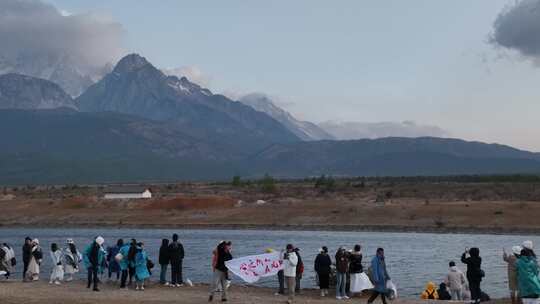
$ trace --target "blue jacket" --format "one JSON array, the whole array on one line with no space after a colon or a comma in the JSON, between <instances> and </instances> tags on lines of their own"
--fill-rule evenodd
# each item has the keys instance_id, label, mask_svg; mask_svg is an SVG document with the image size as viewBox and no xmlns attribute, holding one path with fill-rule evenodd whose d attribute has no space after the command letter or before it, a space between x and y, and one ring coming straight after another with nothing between
<instances>
[{"instance_id":1,"label":"blue jacket","mask_svg":"<svg viewBox=\"0 0 540 304\"><path fill-rule=\"evenodd\" d=\"M532 257L522 256L517 260L516 265L517 275L519 292L521 297L526 298L535 298L540 296L540 281L538 276L539 272L538 265L536 259Z\"/></svg>"},{"instance_id":2,"label":"blue jacket","mask_svg":"<svg viewBox=\"0 0 540 304\"><path fill-rule=\"evenodd\" d=\"M151 276L148 270L147 263L147 254L143 249L139 248L138 247L137 252L137 253L135 257L135 261L136 279L140 281L142 281Z\"/></svg>"},{"instance_id":3,"label":"blue jacket","mask_svg":"<svg viewBox=\"0 0 540 304\"><path fill-rule=\"evenodd\" d=\"M371 268L372 278L374 285L374 289L379 292L384 293L387 291L386 284L390 278L387 272L384 258L378 257L380 256L375 256L371 262Z\"/></svg>"},{"instance_id":4,"label":"blue jacket","mask_svg":"<svg viewBox=\"0 0 540 304\"><path fill-rule=\"evenodd\" d=\"M87 268L98 266L98 272L99 272L103 271L103 267L106 253L101 246L99 246L97 260L97 265L93 265L91 261L90 256L93 246L97 245L94 240L90 245L88 245L85 249L83 255L83 261L86 269Z\"/></svg>"},{"instance_id":5,"label":"blue jacket","mask_svg":"<svg viewBox=\"0 0 540 304\"><path fill-rule=\"evenodd\" d=\"M130 247L130 245L128 244L126 244L119 249L119 253L122 254L123 258L119 263L120 269L123 270L127 270L129 265L128 262L128 255Z\"/></svg>"}]
</instances>

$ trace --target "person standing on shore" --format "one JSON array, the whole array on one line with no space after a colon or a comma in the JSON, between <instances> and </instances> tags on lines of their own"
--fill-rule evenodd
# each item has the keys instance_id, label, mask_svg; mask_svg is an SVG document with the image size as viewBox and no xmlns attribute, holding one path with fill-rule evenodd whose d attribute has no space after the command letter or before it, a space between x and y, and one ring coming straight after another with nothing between
<instances>
[{"instance_id":1,"label":"person standing on shore","mask_svg":"<svg viewBox=\"0 0 540 304\"><path fill-rule=\"evenodd\" d=\"M300 294L301 288L301 280L303 275L304 269L304 264L302 260L300 253L299 255L300 250L299 248L295 248L294 251L297 256L298 260L298 262L296 266L296 275L295 292L296 294Z\"/></svg>"},{"instance_id":2,"label":"person standing on shore","mask_svg":"<svg viewBox=\"0 0 540 304\"><path fill-rule=\"evenodd\" d=\"M295 295L296 275L296 267L298 263L298 257L296 253L292 244L288 244L286 247L286 250L283 257L284 267L284 275L286 284L288 291L288 299L287 303L291 304L294 300Z\"/></svg>"},{"instance_id":3,"label":"person standing on shore","mask_svg":"<svg viewBox=\"0 0 540 304\"><path fill-rule=\"evenodd\" d=\"M160 272L160 284L167 286L170 284L167 282L166 275L169 262L170 264L169 247L169 240L167 239L162 239L162 243L160 248L159 251L159 257L158 261L161 267Z\"/></svg>"},{"instance_id":4,"label":"person standing on shore","mask_svg":"<svg viewBox=\"0 0 540 304\"><path fill-rule=\"evenodd\" d=\"M521 246L512 246L512 254L508 254L505 248L503 248L503 260L507 263L508 285L510 293L511 299L512 304L519 304L518 297L518 291L516 263L520 256L522 248Z\"/></svg>"},{"instance_id":5,"label":"person standing on shore","mask_svg":"<svg viewBox=\"0 0 540 304\"><path fill-rule=\"evenodd\" d=\"M349 259L350 263L349 267L350 279L351 277L350 284L350 289L351 295L355 293L361 293L362 291L360 286L364 285L362 281L363 266L362 263L363 256L361 251L361 247L358 243L354 248L353 252L350 254Z\"/></svg>"},{"instance_id":6,"label":"person standing on shore","mask_svg":"<svg viewBox=\"0 0 540 304\"><path fill-rule=\"evenodd\" d=\"M135 260L137 249L137 243L136 239L131 239L130 245L127 257L128 267L129 280L128 285L132 285L133 279L134 278L136 269L135 268Z\"/></svg>"},{"instance_id":7,"label":"person standing on shore","mask_svg":"<svg viewBox=\"0 0 540 304\"><path fill-rule=\"evenodd\" d=\"M533 255L532 249L524 248L521 252L521 254L516 263L517 280L518 284L519 294L523 304L536 304L540 303L540 281L538 276L539 272L538 265L536 259Z\"/></svg>"},{"instance_id":8,"label":"person standing on shore","mask_svg":"<svg viewBox=\"0 0 540 304\"><path fill-rule=\"evenodd\" d=\"M215 263L213 263L213 276L212 283L210 287L210 292L208 302L213 302L214 294L218 289L221 284L221 290L222 302L227 302L227 292L228 288L227 283L228 273L228 269L224 263L233 259L231 252L231 248L232 244L229 240L228 242L222 241L224 242L220 242L215 251L216 255Z\"/></svg>"},{"instance_id":9,"label":"person standing on shore","mask_svg":"<svg viewBox=\"0 0 540 304\"><path fill-rule=\"evenodd\" d=\"M148 268L148 257L146 252L144 249L144 244L141 242L137 244L137 250L135 260L135 267L136 271L135 274L136 286L136 290L144 291L144 282L150 275Z\"/></svg>"},{"instance_id":10,"label":"person standing on shore","mask_svg":"<svg viewBox=\"0 0 540 304\"><path fill-rule=\"evenodd\" d=\"M479 248L474 247L469 250L468 248L462 255L461 261L467 265L467 278L471 295L471 303L481 303L481 282L484 276L485 276L484 272L481 268L482 258L481 260Z\"/></svg>"},{"instance_id":11,"label":"person standing on shore","mask_svg":"<svg viewBox=\"0 0 540 304\"><path fill-rule=\"evenodd\" d=\"M66 242L67 246L64 250L63 254L64 276L64 280L67 282L73 281L73 277L75 273L79 272L79 265L82 259L82 256L76 247L75 242L71 239L68 238Z\"/></svg>"},{"instance_id":12,"label":"person standing on shore","mask_svg":"<svg viewBox=\"0 0 540 304\"><path fill-rule=\"evenodd\" d=\"M463 301L463 291L464 287L467 282L465 276L461 270L457 267L454 261L449 261L449 272L446 277L445 282L450 292L452 300L457 301Z\"/></svg>"},{"instance_id":13,"label":"person standing on shore","mask_svg":"<svg viewBox=\"0 0 540 304\"><path fill-rule=\"evenodd\" d=\"M0 270L6 271L5 272L5 276L4 274L6 280L9 280L11 273L15 267L16 263L15 253L12 247L6 243L3 243L0 247Z\"/></svg>"},{"instance_id":14,"label":"person standing on shore","mask_svg":"<svg viewBox=\"0 0 540 304\"><path fill-rule=\"evenodd\" d=\"M315 260L314 264L314 268L317 274L319 283L320 293L321 297L324 297L328 295L329 283L329 279L331 271L331 267L332 263L330 256L328 254L328 248L325 246L323 246L320 251Z\"/></svg>"},{"instance_id":15,"label":"person standing on shore","mask_svg":"<svg viewBox=\"0 0 540 304\"><path fill-rule=\"evenodd\" d=\"M347 274L349 269L349 254L344 247L340 247L337 251L335 256L336 266L336 299L340 300L345 299L349 299L346 293L347 278Z\"/></svg>"},{"instance_id":16,"label":"person standing on shore","mask_svg":"<svg viewBox=\"0 0 540 304\"><path fill-rule=\"evenodd\" d=\"M52 243L51 246L51 251L50 253L53 267L51 273L49 284L52 284L61 285L61 282L64 278L64 272L62 264L63 257L62 250L60 249L56 243Z\"/></svg>"},{"instance_id":17,"label":"person standing on shore","mask_svg":"<svg viewBox=\"0 0 540 304\"><path fill-rule=\"evenodd\" d=\"M31 281L35 281L39 280L40 268L41 263L43 256L41 248L39 245L39 241L37 238L32 240L31 245L31 253L30 260L26 274L27 280Z\"/></svg>"},{"instance_id":18,"label":"person standing on shore","mask_svg":"<svg viewBox=\"0 0 540 304\"><path fill-rule=\"evenodd\" d=\"M115 258L116 256L119 252L121 247L123 247L123 239L118 239L116 245L114 246L109 246L107 249L108 275L108 279L111 280L113 272L114 273L116 274L116 280L117 282L120 278L121 271L120 266L118 262Z\"/></svg>"},{"instance_id":19,"label":"person standing on shore","mask_svg":"<svg viewBox=\"0 0 540 304\"><path fill-rule=\"evenodd\" d=\"M119 264L121 272L121 279L120 288L123 289L127 289L127 285L126 284L128 276L129 270L129 263L128 256L131 248L131 244L126 244L120 248L119 252L115 257L115 259Z\"/></svg>"},{"instance_id":20,"label":"person standing on shore","mask_svg":"<svg viewBox=\"0 0 540 304\"><path fill-rule=\"evenodd\" d=\"M385 261L385 254L383 248L378 248L376 252L376 256L372 259L370 268L371 278L374 285L374 289L372 290L372 294L368 300L368 304L373 303L376 298L380 295L383 304L387 303L386 301L387 283L390 279L390 277L388 274Z\"/></svg>"},{"instance_id":21,"label":"person standing on shore","mask_svg":"<svg viewBox=\"0 0 540 304\"><path fill-rule=\"evenodd\" d=\"M179 287L183 285L182 271L183 261L185 254L183 245L178 241L179 237L177 234L173 234L171 244L169 244L169 257L171 265L171 285L174 287Z\"/></svg>"},{"instance_id":22,"label":"person standing on shore","mask_svg":"<svg viewBox=\"0 0 540 304\"><path fill-rule=\"evenodd\" d=\"M22 247L23 270L23 281L27 281L27 277L26 275L29 263L30 263L31 258L32 240L30 237L26 237L24 245Z\"/></svg>"},{"instance_id":23,"label":"person standing on shore","mask_svg":"<svg viewBox=\"0 0 540 304\"><path fill-rule=\"evenodd\" d=\"M99 282L98 273L100 268L104 261L106 252L102 248L104 241L103 237L99 236L84 250L84 260L85 266L88 272L87 283L87 288L90 288L93 282L93 291L99 291L98 286L98 280Z\"/></svg>"}]
</instances>

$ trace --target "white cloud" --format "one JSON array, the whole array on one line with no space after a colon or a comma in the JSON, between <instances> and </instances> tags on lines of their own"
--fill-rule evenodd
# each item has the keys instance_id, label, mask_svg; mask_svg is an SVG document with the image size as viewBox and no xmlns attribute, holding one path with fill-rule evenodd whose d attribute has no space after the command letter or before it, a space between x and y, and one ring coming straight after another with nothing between
<instances>
[{"instance_id":1,"label":"white cloud","mask_svg":"<svg viewBox=\"0 0 540 304\"><path fill-rule=\"evenodd\" d=\"M162 71L167 75L180 77L186 77L190 81L204 87L208 88L211 82L212 78L208 75L202 72L200 68L196 66L183 66L178 68L162 69Z\"/></svg>"}]
</instances>

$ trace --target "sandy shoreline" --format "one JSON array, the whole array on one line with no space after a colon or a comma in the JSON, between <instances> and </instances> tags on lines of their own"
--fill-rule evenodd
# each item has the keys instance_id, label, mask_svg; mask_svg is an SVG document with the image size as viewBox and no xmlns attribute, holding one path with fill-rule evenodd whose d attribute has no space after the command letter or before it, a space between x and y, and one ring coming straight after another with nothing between
<instances>
[{"instance_id":1,"label":"sandy shoreline","mask_svg":"<svg viewBox=\"0 0 540 304\"><path fill-rule=\"evenodd\" d=\"M156 303L208 303L208 286L203 284L197 284L193 287L185 287L177 288L165 287L152 283L144 291L126 290L119 290L117 283L105 283L100 285L101 292L94 292L89 289L85 288L85 282L80 280L59 286L51 285L43 280L38 282L28 283L13 280L8 282L0 281L0 298L2 304L19 304L23 303L34 304L61 304L111 303L120 304ZM230 289L229 303L257 304L286 303L286 297L274 295L275 289L234 285ZM345 301L338 301L331 295L324 298L319 297L318 290L307 289L297 296L295 303L318 303L322 304L331 303L366 303L366 297L358 297ZM398 299L390 303L401 304L427 303L425 301L405 299ZM215 303L220 302L220 295L216 294ZM495 303L506 303L506 300L496 300ZM378 299L375 303L380 303Z\"/></svg>"}]
</instances>

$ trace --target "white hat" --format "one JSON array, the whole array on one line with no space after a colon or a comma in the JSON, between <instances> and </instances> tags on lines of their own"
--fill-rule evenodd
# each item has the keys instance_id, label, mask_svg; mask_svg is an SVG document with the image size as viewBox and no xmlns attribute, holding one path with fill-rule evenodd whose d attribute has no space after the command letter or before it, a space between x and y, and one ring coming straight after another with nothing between
<instances>
[{"instance_id":1,"label":"white hat","mask_svg":"<svg viewBox=\"0 0 540 304\"><path fill-rule=\"evenodd\" d=\"M512 252L517 255L520 255L522 250L522 247L520 246L513 246L512 248Z\"/></svg>"},{"instance_id":2,"label":"white hat","mask_svg":"<svg viewBox=\"0 0 540 304\"><path fill-rule=\"evenodd\" d=\"M533 249L533 242L529 240L525 241L524 241L522 245L525 248L531 250Z\"/></svg>"},{"instance_id":3,"label":"white hat","mask_svg":"<svg viewBox=\"0 0 540 304\"><path fill-rule=\"evenodd\" d=\"M39 240L36 238L31 241L34 243L35 243L39 245Z\"/></svg>"},{"instance_id":4,"label":"white hat","mask_svg":"<svg viewBox=\"0 0 540 304\"><path fill-rule=\"evenodd\" d=\"M74 243L73 239L69 238L66 240L66 244L73 244Z\"/></svg>"},{"instance_id":5,"label":"white hat","mask_svg":"<svg viewBox=\"0 0 540 304\"><path fill-rule=\"evenodd\" d=\"M97 244L101 246L104 242L105 241L103 237L99 236L98 236L95 241L96 241Z\"/></svg>"}]
</instances>

